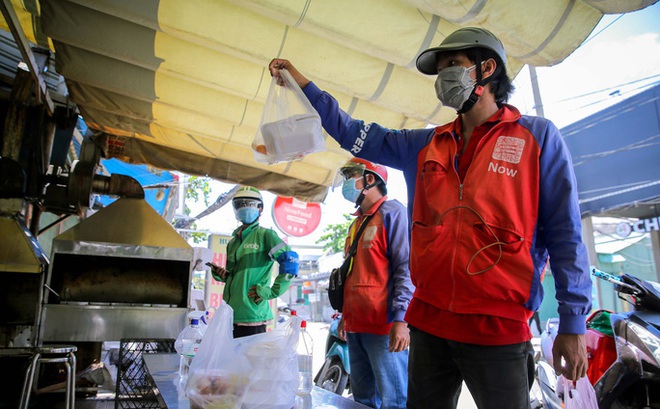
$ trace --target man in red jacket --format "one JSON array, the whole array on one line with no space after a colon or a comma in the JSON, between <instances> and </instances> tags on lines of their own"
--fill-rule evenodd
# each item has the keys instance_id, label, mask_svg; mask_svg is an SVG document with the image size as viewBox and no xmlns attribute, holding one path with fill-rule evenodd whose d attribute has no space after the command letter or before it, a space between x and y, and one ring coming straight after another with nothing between
<instances>
[{"instance_id":1,"label":"man in red jacket","mask_svg":"<svg viewBox=\"0 0 660 409\"><path fill-rule=\"evenodd\" d=\"M342 193L345 199L356 205L355 219L350 228L346 243L347 252L360 228L364 227L358 239L351 269L344 286L344 301L338 334L347 340L349 351L351 387L355 401L377 409L396 409L405 407L407 398L408 347L410 339L408 326L404 319L414 289L410 279L409 260L408 220L405 207L397 200L387 200L387 169L383 166L360 158L352 158L341 169L343 180Z\"/></svg>"},{"instance_id":2,"label":"man in red jacket","mask_svg":"<svg viewBox=\"0 0 660 409\"><path fill-rule=\"evenodd\" d=\"M557 128L547 119L523 115L506 102L513 88L506 72L506 55L502 43L489 31L479 28L461 28L446 37L439 46L426 50L417 58L417 69L425 74L436 75L435 92L441 103L458 111L456 121L431 129L388 129L376 123L354 119L338 107L338 102L297 71L288 60L274 59L269 66L272 76L287 68L321 117L324 129L345 149L359 157L402 170L407 183L411 224L411 276L415 291L405 319L411 328L408 408L455 408L463 380L480 408L529 408L529 384L534 375L529 365L532 336L528 321L543 299L541 280L549 261L554 275L560 323L553 349L554 369L573 381L586 375L585 320L591 308L591 282L586 248L581 239L581 221L576 182L571 157Z\"/></svg>"}]
</instances>

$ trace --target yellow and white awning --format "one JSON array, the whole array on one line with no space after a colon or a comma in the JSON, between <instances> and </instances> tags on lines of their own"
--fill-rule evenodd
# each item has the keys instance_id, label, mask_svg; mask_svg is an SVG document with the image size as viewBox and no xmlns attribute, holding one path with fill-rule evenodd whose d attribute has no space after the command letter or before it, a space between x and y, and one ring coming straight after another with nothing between
<instances>
[{"instance_id":1,"label":"yellow and white awning","mask_svg":"<svg viewBox=\"0 0 660 409\"><path fill-rule=\"evenodd\" d=\"M657 0L451 0L63 0L11 0L28 40L55 51L57 72L65 77L71 99L77 104L88 126L105 142L105 154L132 163L146 163L159 168L209 176L225 182L250 184L278 194L314 201L323 201L336 169L349 157L331 138L326 138L327 150L288 164L268 165L255 162L250 146L257 129L271 79L266 67L274 56L290 59L300 71L336 97L342 107L356 117L399 129L450 121L456 112L440 107L433 91L433 78L417 73L413 63L423 49L439 44L445 36L461 26L482 26L500 37L508 51L509 75L514 77L525 63L544 67L560 63L587 38L604 13L622 13L646 7Z\"/></svg>"}]
</instances>

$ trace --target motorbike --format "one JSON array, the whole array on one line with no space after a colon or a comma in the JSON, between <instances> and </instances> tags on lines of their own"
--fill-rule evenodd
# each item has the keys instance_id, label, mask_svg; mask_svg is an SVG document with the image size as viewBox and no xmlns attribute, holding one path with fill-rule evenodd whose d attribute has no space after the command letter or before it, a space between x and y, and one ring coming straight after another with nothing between
<instances>
[{"instance_id":1,"label":"motorbike","mask_svg":"<svg viewBox=\"0 0 660 409\"><path fill-rule=\"evenodd\" d=\"M588 317L585 338L587 346L589 368L587 374L589 381L593 385L600 409L660 409L660 285L654 282L642 280L630 274L624 274L618 277L593 268L592 275L613 284L618 297L631 305L633 311L621 312L614 312L606 310L597 310ZM557 395L557 378L552 365L552 344L558 328L558 319L549 319L541 338L541 358L537 364L537 380L542 393L543 407L553 409L563 407L561 397Z\"/></svg>"},{"instance_id":2,"label":"motorbike","mask_svg":"<svg viewBox=\"0 0 660 409\"><path fill-rule=\"evenodd\" d=\"M346 390L350 391L350 368L348 348L346 341L339 338L337 329L341 318L341 314L335 314L332 318L326 343L325 350L325 360L321 368L314 378L314 382L316 386L340 395Z\"/></svg>"}]
</instances>

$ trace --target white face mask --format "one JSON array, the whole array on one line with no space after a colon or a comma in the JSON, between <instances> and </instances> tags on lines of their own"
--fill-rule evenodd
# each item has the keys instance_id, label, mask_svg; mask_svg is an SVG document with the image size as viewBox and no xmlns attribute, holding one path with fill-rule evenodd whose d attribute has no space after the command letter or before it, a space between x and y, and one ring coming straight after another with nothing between
<instances>
[{"instance_id":1,"label":"white face mask","mask_svg":"<svg viewBox=\"0 0 660 409\"><path fill-rule=\"evenodd\" d=\"M453 66L442 69L438 74L435 83L435 89L437 97L444 106L450 107L458 111L468 99L477 81L470 77L470 73L475 70L476 65L473 66L468 68L461 66Z\"/></svg>"}]
</instances>

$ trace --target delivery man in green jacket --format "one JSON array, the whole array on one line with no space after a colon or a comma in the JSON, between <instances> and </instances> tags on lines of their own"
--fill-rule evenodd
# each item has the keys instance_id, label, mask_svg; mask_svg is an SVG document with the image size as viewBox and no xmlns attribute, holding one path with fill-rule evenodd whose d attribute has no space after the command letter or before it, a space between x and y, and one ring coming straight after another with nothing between
<instances>
[{"instance_id":1,"label":"delivery man in green jacket","mask_svg":"<svg viewBox=\"0 0 660 409\"><path fill-rule=\"evenodd\" d=\"M298 274L299 260L298 255L271 229L267 229L259 226L258 220L263 210L263 201L261 193L255 187L243 186L236 193L232 202L236 218L243 224L232 233L232 237L227 246L227 262L225 268L214 265L210 267L214 278L225 283L223 298L234 310L234 327L233 334L235 338L266 332L267 325L273 316L268 300L276 298L289 289L292 278ZM275 261L279 262L279 272L271 287L271 272Z\"/></svg>"}]
</instances>

